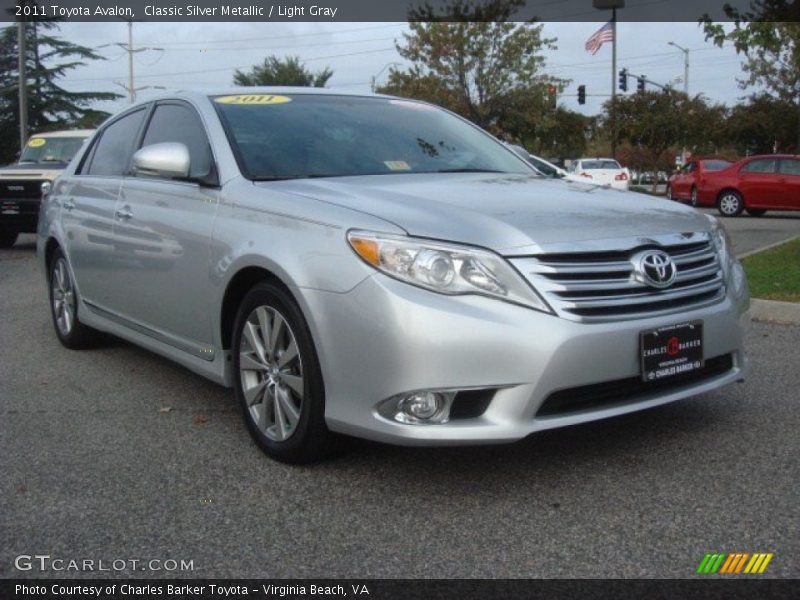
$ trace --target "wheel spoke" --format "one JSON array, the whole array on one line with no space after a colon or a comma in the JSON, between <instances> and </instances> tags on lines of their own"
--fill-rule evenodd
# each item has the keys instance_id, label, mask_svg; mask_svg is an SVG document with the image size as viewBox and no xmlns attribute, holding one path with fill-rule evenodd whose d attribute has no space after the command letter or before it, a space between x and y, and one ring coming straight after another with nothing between
<instances>
[{"instance_id":1,"label":"wheel spoke","mask_svg":"<svg viewBox=\"0 0 800 600\"><path fill-rule=\"evenodd\" d=\"M262 362L266 364L267 362L265 351L254 325L247 320L244 327L243 334L251 348Z\"/></svg>"},{"instance_id":2,"label":"wheel spoke","mask_svg":"<svg viewBox=\"0 0 800 600\"><path fill-rule=\"evenodd\" d=\"M304 396L304 391L303 378L299 376L288 374L281 374L281 381L293 391L301 401Z\"/></svg>"},{"instance_id":3,"label":"wheel spoke","mask_svg":"<svg viewBox=\"0 0 800 600\"><path fill-rule=\"evenodd\" d=\"M262 398L261 407L261 417L260 426L262 431L266 431L270 427L269 414L272 411L275 404L275 390L271 386L267 385Z\"/></svg>"},{"instance_id":4,"label":"wheel spoke","mask_svg":"<svg viewBox=\"0 0 800 600\"><path fill-rule=\"evenodd\" d=\"M280 387L277 391L277 401L281 406L282 412L287 419L290 429L293 430L296 426L300 416L299 411L292 402L287 390L281 390Z\"/></svg>"},{"instance_id":5,"label":"wheel spoke","mask_svg":"<svg viewBox=\"0 0 800 600\"><path fill-rule=\"evenodd\" d=\"M248 388L243 388L243 393L248 404L248 406L252 406L258 403L262 398L264 390L268 381L263 380L258 383Z\"/></svg>"},{"instance_id":6,"label":"wheel spoke","mask_svg":"<svg viewBox=\"0 0 800 600\"><path fill-rule=\"evenodd\" d=\"M270 340L271 333L271 329L269 321L269 316L266 309L263 307L258 307L255 311L260 330L260 341L261 339L265 358L270 359L274 356L275 349Z\"/></svg>"},{"instance_id":7,"label":"wheel spoke","mask_svg":"<svg viewBox=\"0 0 800 600\"><path fill-rule=\"evenodd\" d=\"M248 371L264 371L267 367L265 363L263 363L255 350L252 351L240 353L240 369Z\"/></svg>"},{"instance_id":8,"label":"wheel spoke","mask_svg":"<svg viewBox=\"0 0 800 600\"><path fill-rule=\"evenodd\" d=\"M297 344L293 338L289 345L280 358L277 362L279 368L283 369L288 364L298 356Z\"/></svg>"},{"instance_id":9,"label":"wheel spoke","mask_svg":"<svg viewBox=\"0 0 800 600\"><path fill-rule=\"evenodd\" d=\"M275 389L274 405L275 423L280 433L280 440L287 439L290 428L286 422L286 418L284 414L282 404L279 397L281 393L279 389Z\"/></svg>"},{"instance_id":10,"label":"wheel spoke","mask_svg":"<svg viewBox=\"0 0 800 600\"><path fill-rule=\"evenodd\" d=\"M284 319L279 313L275 312L272 327L269 345L273 353L276 352L279 339L284 326Z\"/></svg>"}]
</instances>

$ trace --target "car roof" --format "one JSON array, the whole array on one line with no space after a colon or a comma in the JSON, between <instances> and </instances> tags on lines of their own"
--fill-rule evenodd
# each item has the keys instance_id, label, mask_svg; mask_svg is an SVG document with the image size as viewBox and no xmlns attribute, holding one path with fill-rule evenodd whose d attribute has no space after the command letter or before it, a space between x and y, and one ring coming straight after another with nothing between
<instances>
[{"instance_id":1,"label":"car roof","mask_svg":"<svg viewBox=\"0 0 800 600\"><path fill-rule=\"evenodd\" d=\"M92 129L75 129L69 130L52 131L33 134L29 137L52 138L77 137L89 137L96 131Z\"/></svg>"},{"instance_id":2,"label":"car roof","mask_svg":"<svg viewBox=\"0 0 800 600\"><path fill-rule=\"evenodd\" d=\"M586 157L577 159L579 161L596 161L601 160L599 161L605 160L618 162L617 159L612 158L608 157Z\"/></svg>"},{"instance_id":3,"label":"car roof","mask_svg":"<svg viewBox=\"0 0 800 600\"><path fill-rule=\"evenodd\" d=\"M178 90L171 93L163 93L136 104L144 104L156 101L170 99L183 99L197 101L207 101L210 96L218 96L242 94L262 94L279 95L283 94L298 95L341 96L379 98L397 98L392 96L370 93L359 93L327 88L302 87L297 86L242 86L238 87L210 88L194 88L190 90Z\"/></svg>"},{"instance_id":4,"label":"car roof","mask_svg":"<svg viewBox=\"0 0 800 600\"><path fill-rule=\"evenodd\" d=\"M762 159L767 158L796 158L794 159L800 158L800 155L796 154L762 154L760 155L753 155L745 157L742 160Z\"/></svg>"}]
</instances>

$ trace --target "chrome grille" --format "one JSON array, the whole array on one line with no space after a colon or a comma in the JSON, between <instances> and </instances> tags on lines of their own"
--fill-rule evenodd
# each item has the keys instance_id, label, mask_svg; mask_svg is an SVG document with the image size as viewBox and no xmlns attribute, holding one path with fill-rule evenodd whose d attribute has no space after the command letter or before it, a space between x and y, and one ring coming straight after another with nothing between
<instances>
[{"instance_id":1,"label":"chrome grille","mask_svg":"<svg viewBox=\"0 0 800 600\"><path fill-rule=\"evenodd\" d=\"M624 320L682 311L718 302L725 294L723 271L713 242L705 234L701 241L665 245L652 243L634 245L625 250L595 250L587 252L548 253L510 259L516 268L526 277L560 316L572 320L590 322ZM648 249L662 250L669 254L676 267L676 280L667 288L657 289L634 279L634 255Z\"/></svg>"}]
</instances>

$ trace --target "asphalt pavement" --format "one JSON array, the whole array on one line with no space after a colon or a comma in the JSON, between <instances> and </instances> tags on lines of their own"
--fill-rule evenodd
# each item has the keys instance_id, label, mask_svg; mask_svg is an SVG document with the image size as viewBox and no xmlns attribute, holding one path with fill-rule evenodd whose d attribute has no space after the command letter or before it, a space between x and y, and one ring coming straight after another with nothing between
<instances>
[{"instance_id":1,"label":"asphalt pavement","mask_svg":"<svg viewBox=\"0 0 800 600\"><path fill-rule=\"evenodd\" d=\"M339 457L315 466L289 467L269 460L251 442L231 393L151 353L113 338L95 350L76 352L61 347L52 331L43 280L34 258L33 236L24 236L13 250L0 251L0 296L4 312L0 327L0 577L76 576L74 572L15 570L15 556L42 554L65 560L192 560L193 571L111 571L89 575L228 577L691 577L706 552L773 552L765 577L800 577L800 460L800 327L755 323L747 342L754 367L749 381L692 399L621 418L541 433L509 446L436 449L409 449L356 441ZM800 216L726 219L738 248L774 242L776 237L800 233Z\"/></svg>"}]
</instances>

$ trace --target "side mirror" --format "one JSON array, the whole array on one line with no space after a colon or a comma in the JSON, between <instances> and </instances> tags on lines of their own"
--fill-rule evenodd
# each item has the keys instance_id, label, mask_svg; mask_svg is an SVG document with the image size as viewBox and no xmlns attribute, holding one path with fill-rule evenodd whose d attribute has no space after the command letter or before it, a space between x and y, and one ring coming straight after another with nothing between
<instances>
[{"instance_id":1,"label":"side mirror","mask_svg":"<svg viewBox=\"0 0 800 600\"><path fill-rule=\"evenodd\" d=\"M182 143L169 142L150 145L142 148L133 155L133 167L135 175L151 176L169 178L188 178L190 170L190 156L188 148Z\"/></svg>"}]
</instances>

